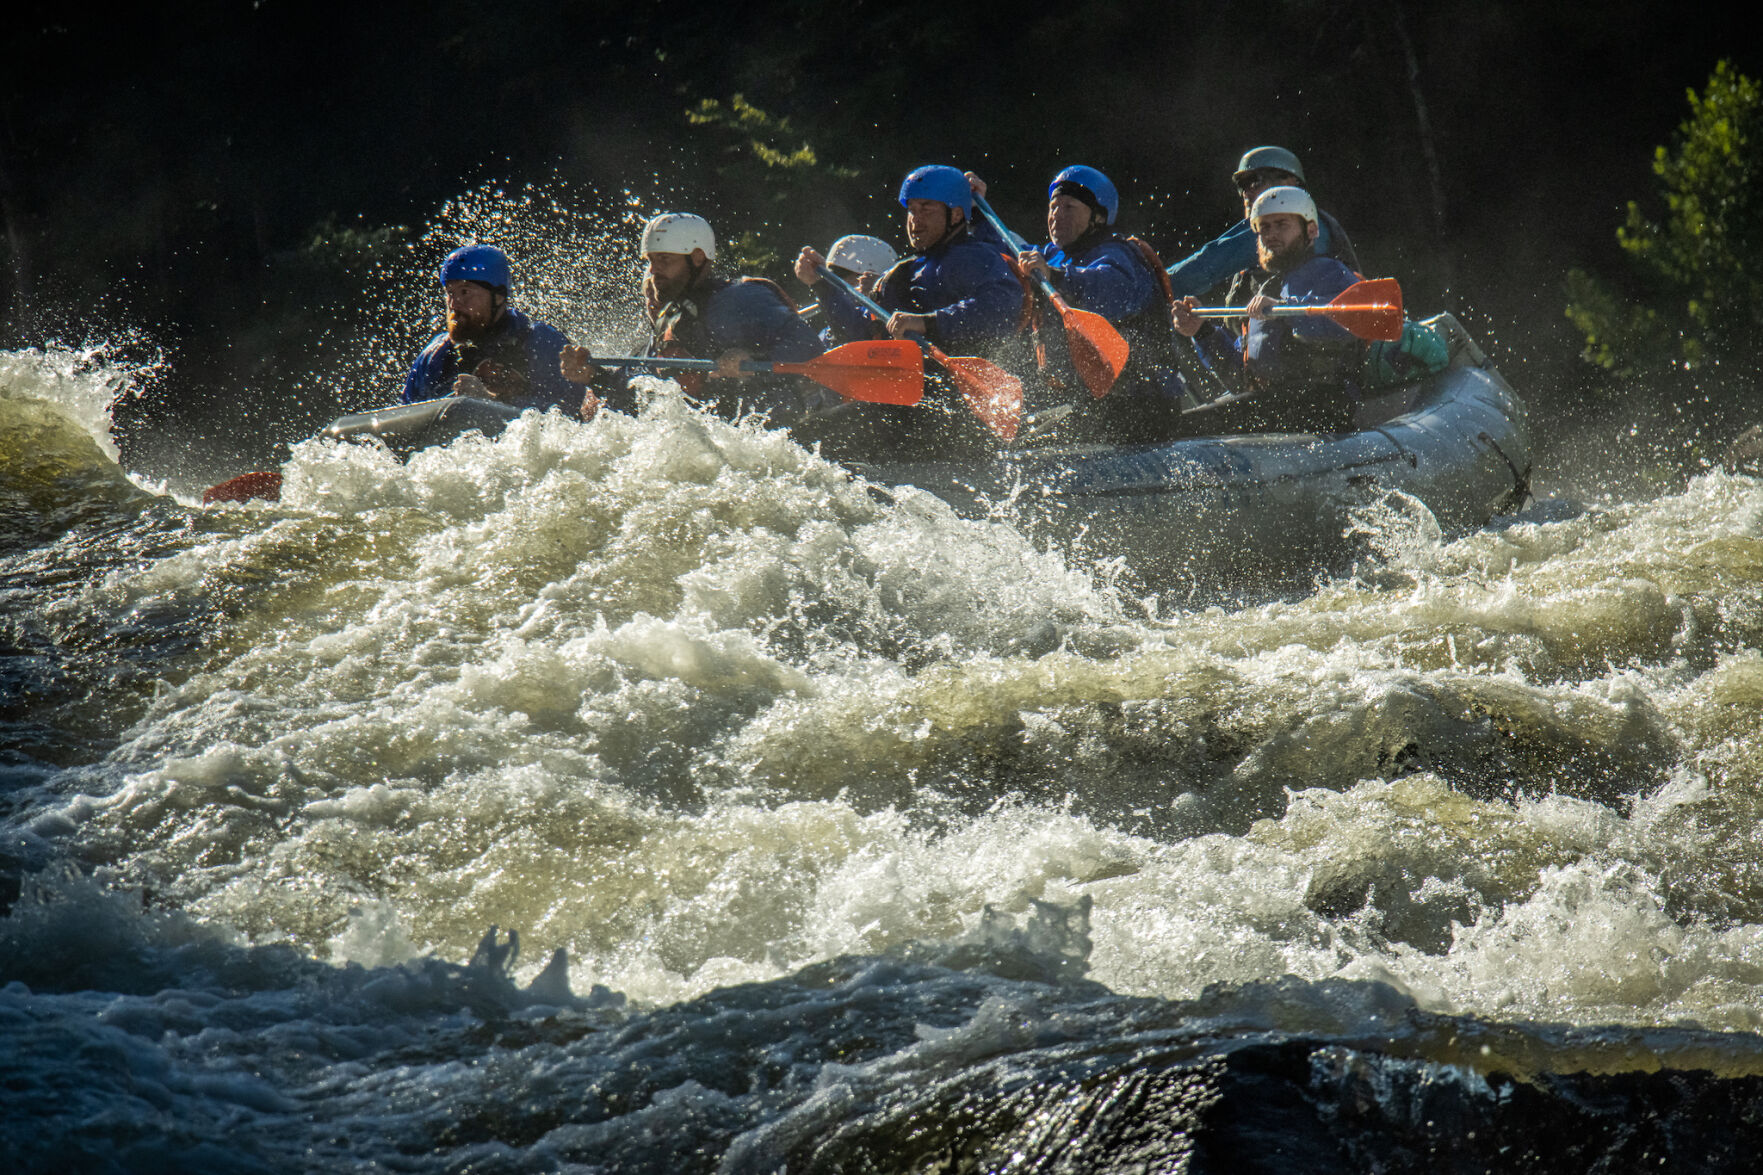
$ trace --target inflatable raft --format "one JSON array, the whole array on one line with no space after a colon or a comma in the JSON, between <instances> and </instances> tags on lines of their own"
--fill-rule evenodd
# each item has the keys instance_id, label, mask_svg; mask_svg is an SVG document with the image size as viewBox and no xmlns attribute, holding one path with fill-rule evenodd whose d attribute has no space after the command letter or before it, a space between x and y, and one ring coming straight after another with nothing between
<instances>
[{"instance_id":1,"label":"inflatable raft","mask_svg":"<svg viewBox=\"0 0 1763 1175\"><path fill-rule=\"evenodd\" d=\"M1452 364L1441 372L1362 403L1354 432L1339 434L1258 434L1200 437L1137 445L1063 445L1029 440L985 458L946 462L851 464L856 472L884 486L916 486L943 498L969 517L1005 516L1031 532L1079 545L1096 557L1120 556L1146 577L1265 582L1314 572L1355 549L1353 535L1366 507L1395 500L1410 512L1421 502L1445 534L1464 532L1521 506L1528 495L1531 449L1524 403L1453 319L1442 315L1428 322L1452 340ZM448 398L344 416L322 434L340 440L376 439L401 455L475 431L494 437L519 413L496 402L468 398Z\"/></svg>"},{"instance_id":2,"label":"inflatable raft","mask_svg":"<svg viewBox=\"0 0 1763 1175\"><path fill-rule=\"evenodd\" d=\"M1452 341L1452 364L1437 374L1362 403L1352 432L1341 434L1269 434L1198 437L1143 445L1024 447L1001 452L989 464L880 464L856 468L873 481L928 489L970 517L1001 514L1028 528L1081 546L1094 556L1119 555L1147 577L1266 582L1336 564L1356 550L1366 508L1393 501L1408 515L1421 502L1445 535L1466 532L1521 506L1528 496L1531 452L1525 405L1453 319L1443 315L1428 321Z\"/></svg>"}]
</instances>

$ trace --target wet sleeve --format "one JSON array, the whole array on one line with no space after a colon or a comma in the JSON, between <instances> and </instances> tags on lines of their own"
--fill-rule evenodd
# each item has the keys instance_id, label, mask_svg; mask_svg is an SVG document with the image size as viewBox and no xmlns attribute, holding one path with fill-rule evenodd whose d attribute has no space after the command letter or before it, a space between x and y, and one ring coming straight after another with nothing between
<instances>
[{"instance_id":1,"label":"wet sleeve","mask_svg":"<svg viewBox=\"0 0 1763 1175\"><path fill-rule=\"evenodd\" d=\"M1157 292L1155 278L1143 263L1127 253L1128 246L1110 244L1085 264L1068 266L1059 285L1060 291L1082 308L1116 322L1143 310Z\"/></svg>"},{"instance_id":2,"label":"wet sleeve","mask_svg":"<svg viewBox=\"0 0 1763 1175\"><path fill-rule=\"evenodd\" d=\"M1332 258L1318 258L1293 273L1285 285L1285 301L1292 304L1321 305L1332 300L1356 281L1356 275L1343 264ZM1293 337L1307 343L1330 343L1353 339L1351 332L1334 320L1323 314L1290 319Z\"/></svg>"},{"instance_id":3,"label":"wet sleeve","mask_svg":"<svg viewBox=\"0 0 1763 1175\"><path fill-rule=\"evenodd\" d=\"M831 282L821 281L813 287L827 322L827 338L834 344L885 337L885 330L870 313L844 291L835 287Z\"/></svg>"},{"instance_id":4,"label":"wet sleeve","mask_svg":"<svg viewBox=\"0 0 1763 1175\"><path fill-rule=\"evenodd\" d=\"M738 348L752 352L755 358L781 362L804 362L822 352L816 333L767 285L760 283L744 283L729 289L714 303L706 324L712 343L719 353Z\"/></svg>"},{"instance_id":5,"label":"wet sleeve","mask_svg":"<svg viewBox=\"0 0 1763 1175\"><path fill-rule=\"evenodd\" d=\"M562 377L560 359L568 340L549 324L534 321L528 341L528 376L529 380L528 405L543 411L555 406L573 413L581 402L583 388Z\"/></svg>"},{"instance_id":6,"label":"wet sleeve","mask_svg":"<svg viewBox=\"0 0 1763 1175\"><path fill-rule=\"evenodd\" d=\"M1022 302L1022 287L1001 256L987 245L947 255L940 273L942 293L952 299L932 312L931 340L948 349L977 348L1016 333Z\"/></svg>"},{"instance_id":7,"label":"wet sleeve","mask_svg":"<svg viewBox=\"0 0 1763 1175\"><path fill-rule=\"evenodd\" d=\"M1211 323L1194 336L1193 342L1206 366L1223 379L1227 385L1234 388L1243 366L1242 336L1238 333Z\"/></svg>"},{"instance_id":8,"label":"wet sleeve","mask_svg":"<svg viewBox=\"0 0 1763 1175\"><path fill-rule=\"evenodd\" d=\"M436 398L446 394L442 387L445 381L445 373L442 346L447 337L444 333L439 335L417 356L408 373L400 399L405 404Z\"/></svg>"},{"instance_id":9,"label":"wet sleeve","mask_svg":"<svg viewBox=\"0 0 1763 1175\"><path fill-rule=\"evenodd\" d=\"M1032 246L1012 232L1008 238L1003 235L976 209L975 213L970 222L970 234L972 239L993 248L997 251L1019 254ZM1043 253L1048 247L1042 246Z\"/></svg>"},{"instance_id":10,"label":"wet sleeve","mask_svg":"<svg viewBox=\"0 0 1763 1175\"><path fill-rule=\"evenodd\" d=\"M1167 270L1175 299L1190 296L1198 297L1229 280L1235 273L1256 265L1256 238L1245 219Z\"/></svg>"}]
</instances>

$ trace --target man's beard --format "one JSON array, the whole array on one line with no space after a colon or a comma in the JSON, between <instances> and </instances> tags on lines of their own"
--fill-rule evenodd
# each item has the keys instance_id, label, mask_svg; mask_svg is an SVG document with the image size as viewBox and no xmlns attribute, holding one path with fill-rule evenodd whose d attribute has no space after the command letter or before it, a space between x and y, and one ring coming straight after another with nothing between
<instances>
[{"instance_id":1,"label":"man's beard","mask_svg":"<svg viewBox=\"0 0 1763 1175\"><path fill-rule=\"evenodd\" d=\"M684 296L691 285L691 276L683 279L655 280L652 285L658 306L663 306L677 301Z\"/></svg>"},{"instance_id":2,"label":"man's beard","mask_svg":"<svg viewBox=\"0 0 1763 1175\"><path fill-rule=\"evenodd\" d=\"M494 320L484 322L473 319L462 319L450 311L447 316L447 333L450 340L457 344L474 342L486 336L494 324Z\"/></svg>"},{"instance_id":3,"label":"man's beard","mask_svg":"<svg viewBox=\"0 0 1763 1175\"><path fill-rule=\"evenodd\" d=\"M1288 273L1300 266L1313 255L1313 242L1306 238L1301 238L1276 253L1270 253L1261 241L1257 240L1257 258L1261 268L1271 273Z\"/></svg>"}]
</instances>

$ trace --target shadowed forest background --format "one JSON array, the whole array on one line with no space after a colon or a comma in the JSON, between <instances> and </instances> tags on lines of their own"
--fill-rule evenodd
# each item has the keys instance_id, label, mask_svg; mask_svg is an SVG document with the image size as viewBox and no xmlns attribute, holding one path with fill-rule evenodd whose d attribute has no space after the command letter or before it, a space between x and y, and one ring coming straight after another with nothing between
<instances>
[{"instance_id":1,"label":"shadowed forest background","mask_svg":"<svg viewBox=\"0 0 1763 1175\"><path fill-rule=\"evenodd\" d=\"M0 345L93 344L159 367L116 415L126 463L167 476L186 442L252 465L339 413L393 395L405 363L438 324L439 301L429 297L438 210L465 192L533 190L613 226L668 207L704 212L744 269L784 279L795 249L858 230L900 240L896 185L919 162L950 162L985 174L1000 212L1026 234L1040 231L1047 177L1074 161L1104 169L1123 193L1122 226L1177 260L1241 215L1228 176L1245 147L1274 142L1299 152L1318 200L1349 228L1367 275L1399 277L1415 316L1450 308L1477 334L1535 410L1546 463L1552 435L1645 436L1657 467L1692 468L1749 419L1757 378L1756 234L1723 243L1734 274L1698 261L1684 274L1633 242L1673 214L1653 153L1674 144L1720 60L1754 79L1763 56L1692 12L1634 1L1563 7L1505 2L1223 4L1168 0L995 8L764 0L738 5L536 3L314 6L266 0L36 19L10 36L15 68L0 80ZM1749 127L1715 117L1729 140L1713 152L1734 200L1754 213ZM591 244L633 271L634 230ZM389 281L426 314L387 321Z\"/></svg>"}]
</instances>

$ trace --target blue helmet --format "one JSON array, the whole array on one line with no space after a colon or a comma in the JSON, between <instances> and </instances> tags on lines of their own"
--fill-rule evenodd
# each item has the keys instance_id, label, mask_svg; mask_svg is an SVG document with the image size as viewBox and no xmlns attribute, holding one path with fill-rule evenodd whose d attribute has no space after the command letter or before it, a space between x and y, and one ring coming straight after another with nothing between
<instances>
[{"instance_id":1,"label":"blue helmet","mask_svg":"<svg viewBox=\"0 0 1763 1175\"><path fill-rule=\"evenodd\" d=\"M450 281L459 280L472 281L504 289L511 285L511 268L507 256L496 247L480 244L471 244L457 249L446 257L438 271L439 281L443 287Z\"/></svg>"},{"instance_id":2,"label":"blue helmet","mask_svg":"<svg viewBox=\"0 0 1763 1175\"><path fill-rule=\"evenodd\" d=\"M973 204L972 190L966 177L959 169L946 165L924 165L913 170L903 181L899 195L899 203L904 207L911 198L937 201L954 208L960 208L966 216L971 216Z\"/></svg>"},{"instance_id":3,"label":"blue helmet","mask_svg":"<svg viewBox=\"0 0 1763 1175\"><path fill-rule=\"evenodd\" d=\"M1115 221L1119 206L1119 198L1115 185L1102 173L1092 167L1077 165L1066 168L1055 177L1048 189L1049 201L1063 189L1104 212L1105 223L1112 225Z\"/></svg>"}]
</instances>

